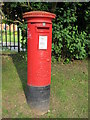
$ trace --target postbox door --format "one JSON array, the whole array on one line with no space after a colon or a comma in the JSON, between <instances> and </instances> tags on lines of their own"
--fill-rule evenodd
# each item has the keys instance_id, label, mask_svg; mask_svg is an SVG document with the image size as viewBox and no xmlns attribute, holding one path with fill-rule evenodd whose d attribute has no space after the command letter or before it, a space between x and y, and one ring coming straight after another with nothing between
<instances>
[{"instance_id":1,"label":"postbox door","mask_svg":"<svg viewBox=\"0 0 90 120\"><path fill-rule=\"evenodd\" d=\"M38 42L37 47L37 53L38 57L37 55L38 61L36 73L37 77L36 79L39 84L40 85L41 85L45 86L50 84L51 80L51 45L52 39L50 37L51 32L50 31L50 25L52 24L50 24L45 26L39 27L37 25L36 30Z\"/></svg>"},{"instance_id":2,"label":"postbox door","mask_svg":"<svg viewBox=\"0 0 90 120\"><path fill-rule=\"evenodd\" d=\"M35 36L32 37L31 41L33 41L33 44L32 42L30 43L34 45L32 46L31 44L30 47L31 45L33 49L31 56L32 60L31 58L32 61L30 63L31 65L29 71L30 69L29 74L31 70L32 75L31 73L29 76L30 80L29 79L29 84L33 86L33 85L36 86L45 86L50 84L51 80L51 50L52 36L51 38L52 34L52 28L51 30L52 25L50 24L49 24L46 26L44 27L40 25L42 24L32 24L33 27L32 28L32 30L34 30L36 31L33 31ZM34 26L36 28L34 29L33 29Z\"/></svg>"}]
</instances>

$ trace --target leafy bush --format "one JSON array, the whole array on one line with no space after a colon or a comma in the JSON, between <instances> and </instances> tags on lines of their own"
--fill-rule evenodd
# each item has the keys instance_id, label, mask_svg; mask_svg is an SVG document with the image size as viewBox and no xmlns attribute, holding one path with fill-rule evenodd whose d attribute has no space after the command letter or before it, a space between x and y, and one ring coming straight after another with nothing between
<instances>
[{"instance_id":1,"label":"leafy bush","mask_svg":"<svg viewBox=\"0 0 90 120\"><path fill-rule=\"evenodd\" d=\"M52 56L54 56L54 59L58 60L59 62L62 57L67 63L71 60L74 59L84 59L89 53L88 51L90 50L90 46L89 37L87 33L85 32L87 31L79 31L78 27L77 16L76 12L77 8L76 6L72 4L72 8L67 2L66 6L68 6L64 8L64 6L60 8L58 6L56 12L57 18L54 20L53 25L53 35L52 52Z\"/></svg>"},{"instance_id":2,"label":"leafy bush","mask_svg":"<svg viewBox=\"0 0 90 120\"><path fill-rule=\"evenodd\" d=\"M86 34L84 31L79 34L77 29L77 25L76 27L69 26L66 28L62 29L58 28L61 27L57 24L53 24L54 27L52 28L54 29L53 32L53 38L52 51L53 53L51 54L56 56L56 59L60 57L63 57L65 59L69 58L70 60L73 59L82 59L86 57L87 55L86 50L87 38L86 40L87 36L87 32Z\"/></svg>"},{"instance_id":3,"label":"leafy bush","mask_svg":"<svg viewBox=\"0 0 90 120\"><path fill-rule=\"evenodd\" d=\"M21 30L22 40L21 38L22 43L21 41L21 47L22 49L26 49L27 52L27 22L25 21L24 23L18 26Z\"/></svg>"}]
</instances>

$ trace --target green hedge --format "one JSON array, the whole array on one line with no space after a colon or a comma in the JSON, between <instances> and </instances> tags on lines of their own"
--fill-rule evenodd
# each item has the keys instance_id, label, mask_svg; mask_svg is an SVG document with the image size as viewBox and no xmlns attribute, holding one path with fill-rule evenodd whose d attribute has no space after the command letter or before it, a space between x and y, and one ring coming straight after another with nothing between
<instances>
[{"instance_id":1,"label":"green hedge","mask_svg":"<svg viewBox=\"0 0 90 120\"><path fill-rule=\"evenodd\" d=\"M89 54L90 46L89 38L90 38L88 34L88 29L87 25L88 23L85 25L87 26L83 28L83 25L84 23L82 23L82 26L79 26L81 20L80 15L82 15L82 20L83 18L85 23L86 22L88 21L89 14L88 11L88 7L87 9L83 9L84 12L86 14L83 14L83 12L79 11L78 10L78 6L80 10L81 8L87 6L87 4L75 3L61 3L59 4L58 4L55 10L56 18L57 19L53 20L53 24L52 33L53 37L52 42L52 62L59 61L63 58L64 62L68 63L70 60L77 59L82 59L86 58ZM32 5L33 9L38 10L45 10L50 12L49 8L50 6L50 4L44 3L32 3ZM25 36L24 38L26 39Z\"/></svg>"},{"instance_id":2,"label":"green hedge","mask_svg":"<svg viewBox=\"0 0 90 120\"><path fill-rule=\"evenodd\" d=\"M81 28L81 30L79 30L79 24L77 11L77 7L76 5L78 4L72 4L72 5L71 7L69 3L65 4L60 8L61 7L57 7L56 11L55 11L57 16L55 20L53 22L53 32L52 30L53 36L52 49L52 53L53 59L51 60L55 61L57 60L60 61L62 57L66 63L67 62L68 62L73 59L82 59L86 58L89 54L90 46L89 38L90 38L88 34L88 30ZM83 14L83 19L85 19L85 17ZM80 5L82 5L81 3Z\"/></svg>"}]
</instances>

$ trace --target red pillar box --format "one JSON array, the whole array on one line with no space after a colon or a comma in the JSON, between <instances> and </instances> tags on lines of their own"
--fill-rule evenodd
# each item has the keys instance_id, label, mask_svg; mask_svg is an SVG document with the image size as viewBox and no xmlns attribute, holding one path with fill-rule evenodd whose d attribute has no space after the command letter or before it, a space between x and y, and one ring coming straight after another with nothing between
<instances>
[{"instance_id":1,"label":"red pillar box","mask_svg":"<svg viewBox=\"0 0 90 120\"><path fill-rule=\"evenodd\" d=\"M28 50L27 54L29 55L27 56L28 62L28 66L27 74L28 72L27 90L27 101L30 105L30 106L35 113L36 111L36 114L42 114L46 113L49 108L50 89L51 77L51 55L52 37L52 19L54 19L56 15L48 12L40 11L33 11L31 12L24 13L23 17L27 20L28 26L28 31L27 29L28 36L27 34L28 39L27 46Z\"/></svg>"}]
</instances>

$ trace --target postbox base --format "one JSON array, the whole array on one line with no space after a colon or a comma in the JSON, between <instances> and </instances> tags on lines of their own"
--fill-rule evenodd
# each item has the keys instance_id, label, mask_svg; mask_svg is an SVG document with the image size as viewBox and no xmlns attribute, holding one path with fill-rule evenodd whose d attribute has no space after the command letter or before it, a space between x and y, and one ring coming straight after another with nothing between
<instances>
[{"instance_id":1,"label":"postbox base","mask_svg":"<svg viewBox=\"0 0 90 120\"><path fill-rule=\"evenodd\" d=\"M49 105L50 93L50 85L42 87L38 87L30 86L27 85L27 95L26 93L27 102L30 106L30 107L34 113L38 115L42 115L46 113L47 113L48 109L49 109Z\"/></svg>"}]
</instances>

